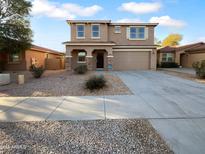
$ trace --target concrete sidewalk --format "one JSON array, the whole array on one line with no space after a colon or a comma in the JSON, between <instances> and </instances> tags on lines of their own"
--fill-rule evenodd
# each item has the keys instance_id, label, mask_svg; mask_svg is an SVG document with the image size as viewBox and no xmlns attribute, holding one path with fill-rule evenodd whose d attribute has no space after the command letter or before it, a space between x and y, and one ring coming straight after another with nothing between
<instances>
[{"instance_id":1,"label":"concrete sidewalk","mask_svg":"<svg viewBox=\"0 0 205 154\"><path fill-rule=\"evenodd\" d=\"M176 153L203 153L205 150L204 142L205 142L205 93L205 85L192 81L158 72L146 71L137 71L133 72L112 72L119 76L130 89L133 93L133 95L111 96L97 96L73 97L69 96L63 97L9 97L0 97L0 121L28 121L51 120L81 120L104 119L139 118L144 118L149 119L153 126L166 141L175 152Z\"/></svg>"},{"instance_id":2,"label":"concrete sidewalk","mask_svg":"<svg viewBox=\"0 0 205 154\"><path fill-rule=\"evenodd\" d=\"M26 97L9 98L7 97L1 98L0 109L0 121L28 121L51 120L80 120L103 119L111 119L134 118L161 119L188 119L205 118L205 104L202 104L203 100L205 100L205 95L191 96L187 96L186 100L183 96L177 96L173 95L167 96L155 94L142 94L126 96L108 96L96 97L92 96L80 97L33 97L28 98ZM197 100L194 103L193 100Z\"/></svg>"}]
</instances>

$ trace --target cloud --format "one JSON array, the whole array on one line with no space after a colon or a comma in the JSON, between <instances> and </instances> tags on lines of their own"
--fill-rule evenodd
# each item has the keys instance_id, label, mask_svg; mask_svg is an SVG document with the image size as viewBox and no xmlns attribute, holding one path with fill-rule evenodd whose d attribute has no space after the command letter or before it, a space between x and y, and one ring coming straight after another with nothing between
<instances>
[{"instance_id":1,"label":"cloud","mask_svg":"<svg viewBox=\"0 0 205 154\"><path fill-rule=\"evenodd\" d=\"M126 3L121 4L120 8L119 6L119 10L128 12L136 14L143 14L155 12L159 11L162 6L161 3L156 2L152 2L148 3L147 1L147 3L143 2L139 3L133 2L130 2Z\"/></svg>"},{"instance_id":2,"label":"cloud","mask_svg":"<svg viewBox=\"0 0 205 154\"><path fill-rule=\"evenodd\" d=\"M137 19L131 18L133 19L125 18L124 19L120 19L115 22L120 23L141 23L144 22L139 19Z\"/></svg>"},{"instance_id":3,"label":"cloud","mask_svg":"<svg viewBox=\"0 0 205 154\"><path fill-rule=\"evenodd\" d=\"M205 36L203 37L199 37L198 40L200 42L205 42Z\"/></svg>"},{"instance_id":4,"label":"cloud","mask_svg":"<svg viewBox=\"0 0 205 154\"><path fill-rule=\"evenodd\" d=\"M102 10L102 7L98 6L99 5L95 5L88 7L83 7L76 4L68 3L66 4L64 4L63 7L64 9L69 10L69 12L78 16L92 16L96 14L98 12Z\"/></svg>"},{"instance_id":5,"label":"cloud","mask_svg":"<svg viewBox=\"0 0 205 154\"><path fill-rule=\"evenodd\" d=\"M76 16L81 16L83 17L88 16L92 16L94 15L103 9L101 6L95 5L86 7L78 5L79 4L67 3L61 4L48 1L49 0L35 0L31 2L33 5L31 14L34 15L46 16L48 17L64 19L72 19L78 17Z\"/></svg>"},{"instance_id":6,"label":"cloud","mask_svg":"<svg viewBox=\"0 0 205 154\"><path fill-rule=\"evenodd\" d=\"M185 22L181 20L173 19L169 16L163 16L159 17L153 17L148 21L154 23L159 23L159 25L167 27L181 28L185 26L186 24Z\"/></svg>"}]
</instances>

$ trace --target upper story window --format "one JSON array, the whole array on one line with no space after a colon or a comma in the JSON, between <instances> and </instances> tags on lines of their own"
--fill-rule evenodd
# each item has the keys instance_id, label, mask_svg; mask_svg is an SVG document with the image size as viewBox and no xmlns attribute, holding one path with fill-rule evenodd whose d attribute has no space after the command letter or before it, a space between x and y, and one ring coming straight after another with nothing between
<instances>
[{"instance_id":1,"label":"upper story window","mask_svg":"<svg viewBox=\"0 0 205 154\"><path fill-rule=\"evenodd\" d=\"M136 27L133 26L129 27L129 39L134 40L141 40L145 39L145 27Z\"/></svg>"},{"instance_id":2,"label":"upper story window","mask_svg":"<svg viewBox=\"0 0 205 154\"><path fill-rule=\"evenodd\" d=\"M115 33L121 33L121 27L119 26L115 26Z\"/></svg>"},{"instance_id":3,"label":"upper story window","mask_svg":"<svg viewBox=\"0 0 205 154\"><path fill-rule=\"evenodd\" d=\"M8 56L9 63L16 63L20 62L20 53L9 53L9 58Z\"/></svg>"},{"instance_id":4,"label":"upper story window","mask_svg":"<svg viewBox=\"0 0 205 154\"><path fill-rule=\"evenodd\" d=\"M85 25L81 24L75 26L77 26L77 38L85 38Z\"/></svg>"},{"instance_id":5,"label":"upper story window","mask_svg":"<svg viewBox=\"0 0 205 154\"><path fill-rule=\"evenodd\" d=\"M98 24L94 24L90 27L92 28L92 33L91 31L92 35L92 38L100 38L100 25Z\"/></svg>"},{"instance_id":6,"label":"upper story window","mask_svg":"<svg viewBox=\"0 0 205 154\"><path fill-rule=\"evenodd\" d=\"M173 62L174 60L174 54L170 53L163 53L162 56L162 62Z\"/></svg>"}]
</instances>

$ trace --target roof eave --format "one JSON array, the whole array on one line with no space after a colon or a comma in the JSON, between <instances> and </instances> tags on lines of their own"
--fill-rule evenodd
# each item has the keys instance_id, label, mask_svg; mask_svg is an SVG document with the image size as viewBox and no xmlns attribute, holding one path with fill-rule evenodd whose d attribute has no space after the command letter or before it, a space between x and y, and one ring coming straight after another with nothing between
<instances>
[{"instance_id":1,"label":"roof eave","mask_svg":"<svg viewBox=\"0 0 205 154\"><path fill-rule=\"evenodd\" d=\"M68 24L79 24L92 23L105 23L106 24L111 23L111 20L66 20Z\"/></svg>"},{"instance_id":2,"label":"roof eave","mask_svg":"<svg viewBox=\"0 0 205 154\"><path fill-rule=\"evenodd\" d=\"M127 25L140 26L154 26L154 27L158 25L158 23L110 23L110 25Z\"/></svg>"}]
</instances>

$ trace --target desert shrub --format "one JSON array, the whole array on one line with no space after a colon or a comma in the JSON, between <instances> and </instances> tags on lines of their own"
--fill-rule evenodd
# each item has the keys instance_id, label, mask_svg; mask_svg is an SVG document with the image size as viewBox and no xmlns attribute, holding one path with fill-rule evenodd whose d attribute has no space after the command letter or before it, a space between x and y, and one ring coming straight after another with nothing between
<instances>
[{"instance_id":1,"label":"desert shrub","mask_svg":"<svg viewBox=\"0 0 205 154\"><path fill-rule=\"evenodd\" d=\"M196 71L196 75L201 78L205 78L205 60L201 60L203 61L194 62L192 65L192 66L195 70Z\"/></svg>"},{"instance_id":2,"label":"desert shrub","mask_svg":"<svg viewBox=\"0 0 205 154\"><path fill-rule=\"evenodd\" d=\"M86 64L82 64L80 65L79 65L74 69L75 73L80 74L85 74L87 71L87 65Z\"/></svg>"},{"instance_id":3,"label":"desert shrub","mask_svg":"<svg viewBox=\"0 0 205 154\"><path fill-rule=\"evenodd\" d=\"M173 62L161 62L161 63L160 67L163 68L178 68L179 66L177 63Z\"/></svg>"},{"instance_id":4,"label":"desert shrub","mask_svg":"<svg viewBox=\"0 0 205 154\"><path fill-rule=\"evenodd\" d=\"M40 78L41 77L45 70L44 70L43 66L37 67L39 66L31 65L30 68L30 70L34 78Z\"/></svg>"},{"instance_id":5,"label":"desert shrub","mask_svg":"<svg viewBox=\"0 0 205 154\"><path fill-rule=\"evenodd\" d=\"M86 88L92 91L98 89L100 89L106 86L106 82L107 82L103 75L97 75L99 76L95 75L93 76L92 76L86 81L85 86Z\"/></svg>"}]
</instances>

